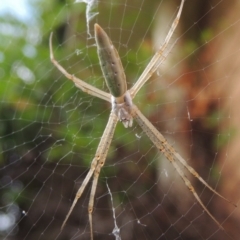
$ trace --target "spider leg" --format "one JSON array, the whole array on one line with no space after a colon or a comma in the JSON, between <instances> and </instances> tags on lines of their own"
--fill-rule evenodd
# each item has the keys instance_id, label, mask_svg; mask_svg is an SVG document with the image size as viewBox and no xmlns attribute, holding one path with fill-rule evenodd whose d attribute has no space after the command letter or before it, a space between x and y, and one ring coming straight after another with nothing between
<instances>
[{"instance_id":1,"label":"spider leg","mask_svg":"<svg viewBox=\"0 0 240 240\"><path fill-rule=\"evenodd\" d=\"M80 79L69 73L55 60L52 47L52 39L53 33L51 33L49 41L50 53L50 59L53 64L58 68L58 70L70 80L72 80L78 88L82 90L82 91L107 101L110 102L111 102L111 95L87 83Z\"/></svg>"},{"instance_id":2,"label":"spider leg","mask_svg":"<svg viewBox=\"0 0 240 240\"><path fill-rule=\"evenodd\" d=\"M95 169L93 180L90 196L90 198L88 208L89 223L90 225L91 240L93 240L93 232L92 215L94 203L94 197L96 192L97 184L101 168L104 165L98 164L96 171ZM98 166L101 166L100 169ZM105 159L106 159L105 157L104 161L105 163ZM103 161L103 160L104 159L100 160Z\"/></svg>"},{"instance_id":3,"label":"spider leg","mask_svg":"<svg viewBox=\"0 0 240 240\"><path fill-rule=\"evenodd\" d=\"M93 234L92 215L94 203L94 198L96 190L98 180L101 169L104 166L106 158L115 130L118 119L116 115L113 111L111 111L107 125L105 129L99 145L98 147L99 153L97 152L96 156L99 157L94 173L92 186L90 194L90 198L88 208L89 218L91 237L92 240L93 238Z\"/></svg>"},{"instance_id":4,"label":"spider leg","mask_svg":"<svg viewBox=\"0 0 240 240\"><path fill-rule=\"evenodd\" d=\"M237 205L233 203L229 200L224 197L211 187L197 172L189 165L187 163L181 156L180 154L176 152L174 148L167 142L169 150L170 148L172 153L175 156L183 166L195 177L211 191L218 196L226 201L230 203L234 206L237 207Z\"/></svg>"},{"instance_id":5,"label":"spider leg","mask_svg":"<svg viewBox=\"0 0 240 240\"><path fill-rule=\"evenodd\" d=\"M93 180L92 187L90 195L89 208L88 206L91 235L91 239L93 239L92 217L92 214L94 202L94 197L96 190L97 183L100 172L101 169L105 162L106 157L113 137L116 125L118 121L117 117L113 111L111 111L108 122L106 126L97 149L95 156L92 161L90 169L81 186L77 192L73 202L69 211L61 227L61 231L63 229L78 200L81 196L89 181L93 174Z\"/></svg>"},{"instance_id":6,"label":"spider leg","mask_svg":"<svg viewBox=\"0 0 240 240\"><path fill-rule=\"evenodd\" d=\"M132 115L149 138L153 143L165 156L173 165L176 170L183 180L185 184L192 193L205 212L214 220L221 229L224 229L221 225L208 210L203 203L199 197L191 183L184 174L180 167L177 165L176 160L177 160L194 176L200 181L208 188L217 195L227 201L231 202L225 198L218 193L204 181L194 169L188 165L186 161L173 149L161 133L157 131L157 130L150 122L141 112L135 105L132 108Z\"/></svg>"},{"instance_id":7,"label":"spider leg","mask_svg":"<svg viewBox=\"0 0 240 240\"><path fill-rule=\"evenodd\" d=\"M62 231L66 223L74 208L78 200L81 196L89 181L93 174L95 170L98 159L95 157L94 157L91 164L91 168L90 169L81 186L77 192L73 202L70 209L67 214L63 223L61 227L61 231Z\"/></svg>"},{"instance_id":8,"label":"spider leg","mask_svg":"<svg viewBox=\"0 0 240 240\"><path fill-rule=\"evenodd\" d=\"M178 24L181 14L185 0L182 0L176 17L173 22L171 27L166 37L162 46L161 47L155 54L137 81L134 85L129 91L133 99L137 93L147 81L153 74L158 68L166 58L169 53L172 49L175 44L175 43L170 46L170 48L168 48L168 44Z\"/></svg>"},{"instance_id":9,"label":"spider leg","mask_svg":"<svg viewBox=\"0 0 240 240\"><path fill-rule=\"evenodd\" d=\"M209 211L205 206L204 204L199 197L191 183L188 179L184 174L183 172L179 167L174 159L172 154L168 153L169 154L164 153L164 154L168 160L172 163L174 167L183 180L185 184L192 193L198 202L205 212L207 212L207 213L219 227L220 229L224 230L224 229L221 225Z\"/></svg>"}]
</instances>

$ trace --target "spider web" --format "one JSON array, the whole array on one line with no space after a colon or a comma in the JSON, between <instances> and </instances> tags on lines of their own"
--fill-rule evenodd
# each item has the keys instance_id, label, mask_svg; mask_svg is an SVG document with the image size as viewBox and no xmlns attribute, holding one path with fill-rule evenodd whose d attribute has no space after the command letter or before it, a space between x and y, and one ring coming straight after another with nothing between
<instances>
[{"instance_id":1,"label":"spider web","mask_svg":"<svg viewBox=\"0 0 240 240\"><path fill-rule=\"evenodd\" d=\"M180 0L131 0L69 1L55 1L37 0L25 5L26 12L10 10L0 12L0 77L0 219L0 239L90 239L88 216L89 186L78 202L64 229L60 232L61 225L69 209L77 191L88 171L109 116L110 108L108 103L81 92L50 63L48 41L50 32L53 31L53 48L56 59L68 72L101 89L107 91L99 65L93 33L93 23L98 22L111 38L121 57L130 89L165 38L180 4ZM238 1L216 0L186 1L179 25L170 44L176 43L167 59L134 99L135 104L166 138L169 142L211 186L233 202L238 203L240 194L239 189L239 104L240 88L238 79L240 74L239 37L240 18ZM93 218L94 239L237 239L239 235L239 210L215 196L193 177L187 174L207 208L226 230L222 232L198 204L166 158L158 152L134 121L134 127L126 129L118 123L105 165L102 169L95 198Z\"/></svg>"}]
</instances>

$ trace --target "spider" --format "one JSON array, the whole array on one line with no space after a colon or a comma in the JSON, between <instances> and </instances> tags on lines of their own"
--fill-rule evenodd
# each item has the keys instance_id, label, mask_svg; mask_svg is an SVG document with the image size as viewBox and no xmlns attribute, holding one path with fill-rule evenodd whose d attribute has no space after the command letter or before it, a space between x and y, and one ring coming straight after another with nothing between
<instances>
[{"instance_id":1,"label":"spider","mask_svg":"<svg viewBox=\"0 0 240 240\"><path fill-rule=\"evenodd\" d=\"M178 164L182 164L187 170L211 191L226 201L232 203L222 196L204 181L199 175L176 151L167 141L164 137L141 112L132 101L137 93L157 69L164 60L173 46L167 49L170 40L178 24L185 0L181 0L181 5L162 46L155 54L137 81L131 89L127 90L126 78L120 58L117 51L105 31L97 24L94 25L95 37L100 65L108 88L110 93L105 92L92 86L69 73L55 60L52 48L52 32L49 40L50 48L50 58L53 64L58 68L61 73L74 82L76 86L84 92L110 102L112 107L108 122L102 136L95 155L92 161L90 169L83 182L77 192L71 207L62 225L61 231L66 223L78 200L81 196L91 178L93 178L88 209L91 239L93 239L93 232L92 215L94 203L94 198L101 169L104 165L110 145L112 140L116 125L118 121L122 122L125 128L131 127L134 118L139 125L158 150L164 154L166 158L170 161L177 172L183 180L186 186L191 192L203 209L222 230L223 228L219 222L214 217L205 206L196 192L194 188Z\"/></svg>"}]
</instances>

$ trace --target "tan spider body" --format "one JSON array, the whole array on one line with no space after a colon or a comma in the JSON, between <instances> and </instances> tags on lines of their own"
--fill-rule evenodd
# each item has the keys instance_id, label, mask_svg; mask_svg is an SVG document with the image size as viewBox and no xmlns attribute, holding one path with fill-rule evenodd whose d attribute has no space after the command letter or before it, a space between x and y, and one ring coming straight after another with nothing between
<instances>
[{"instance_id":1,"label":"tan spider body","mask_svg":"<svg viewBox=\"0 0 240 240\"><path fill-rule=\"evenodd\" d=\"M70 74L55 60L52 49L52 34L50 37L50 57L53 64L69 79L73 81L78 88L87 93L112 103L112 108L107 125L104 132L97 149L95 156L92 161L90 169L77 193L70 209L62 225L62 230L78 200L82 194L92 175L93 179L88 208L91 236L93 240L92 212L93 210L95 193L100 172L105 162L106 158L113 136L117 122L121 121L126 128L131 127L134 118L152 142L166 157L173 165L176 170L183 180L185 184L193 194L197 201L211 218L215 221L220 228L223 229L219 222L218 222L208 210L200 199L194 188L181 169L178 165L177 162L181 164L195 177L214 193L228 202L231 202L222 196L206 183L192 167L188 165L186 161L173 149L164 137L149 121L132 102L132 100L144 84L152 75L156 71L160 64L164 61L172 46L167 49L169 41L178 23L185 0L182 0L177 15L165 40L163 45L155 54L138 80L130 90L127 90L126 78L119 55L108 36L98 24L95 24L95 37L97 45L97 50L102 71L108 87L111 94L105 92L92 86Z\"/></svg>"}]
</instances>

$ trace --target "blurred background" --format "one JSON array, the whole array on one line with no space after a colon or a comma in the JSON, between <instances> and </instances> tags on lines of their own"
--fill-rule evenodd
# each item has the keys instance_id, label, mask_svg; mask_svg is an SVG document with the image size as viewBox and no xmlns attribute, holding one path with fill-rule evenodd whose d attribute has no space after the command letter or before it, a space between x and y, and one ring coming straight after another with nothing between
<instances>
[{"instance_id":1,"label":"blurred background","mask_svg":"<svg viewBox=\"0 0 240 240\"><path fill-rule=\"evenodd\" d=\"M136 81L157 49L161 46L180 5L180 0L127 0L114 0L86 1L78 2L61 0L21 0L15 1L2 1L0 8L0 239L90 239L87 209L89 198L89 187L80 199L62 232L60 228L78 189L87 173L108 119L110 108L108 103L81 92L52 65L49 58L49 36L53 31L53 48L55 57L68 72L101 89L107 91L99 65L93 33L93 25L96 21L105 29L119 52L126 74L129 88ZM210 185L224 196L237 204L240 196L239 138L240 66L239 48L240 28L240 2L236 0L196 0L186 1L178 27L169 45L175 45L164 63L139 93L134 102L144 114L166 138L169 142ZM127 129L118 124L108 156L100 177L95 198L95 207L93 215L94 239L117 239L112 232L116 223L122 239L237 239L240 234L240 215L239 209L215 196L205 188L198 180L187 174L207 208L226 230L222 232L209 216L203 211L166 158L157 151L135 122L133 128ZM113 208L117 212L114 221ZM111 202L110 192L114 198Z\"/></svg>"}]
</instances>

